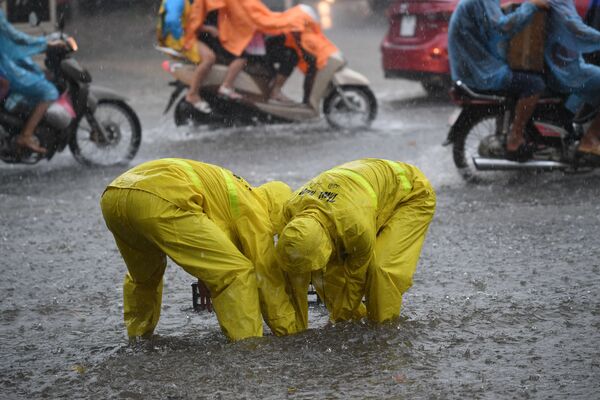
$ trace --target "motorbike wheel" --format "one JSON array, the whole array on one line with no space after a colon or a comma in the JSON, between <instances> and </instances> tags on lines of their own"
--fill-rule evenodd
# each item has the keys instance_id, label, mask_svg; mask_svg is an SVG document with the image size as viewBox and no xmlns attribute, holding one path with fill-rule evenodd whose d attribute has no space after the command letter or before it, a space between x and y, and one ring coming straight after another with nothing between
<instances>
[{"instance_id":1,"label":"motorbike wheel","mask_svg":"<svg viewBox=\"0 0 600 400\"><path fill-rule=\"evenodd\" d=\"M480 182L485 178L493 178L500 172L488 171L481 171L477 170L473 161L473 157L482 156L483 151L489 153L494 151L489 147L499 147L495 150L503 152L503 145L498 138L498 132L501 128L501 121L502 115L501 111L493 108L470 113L464 111L460 116L451 129L453 130L453 160L461 176L467 181L475 183Z\"/></svg>"},{"instance_id":2,"label":"motorbike wheel","mask_svg":"<svg viewBox=\"0 0 600 400\"><path fill-rule=\"evenodd\" d=\"M377 101L372 91L367 86L361 86L345 85L331 91L331 93L325 98L323 106L323 112L327 120L331 127L339 129L347 129L352 130L364 128L368 128L376 117L377 111ZM340 92L343 91L343 97Z\"/></svg>"},{"instance_id":3,"label":"motorbike wheel","mask_svg":"<svg viewBox=\"0 0 600 400\"><path fill-rule=\"evenodd\" d=\"M125 102L118 100L99 100L94 115L86 115L80 121L69 143L70 150L77 161L85 165L92 166L98 165L103 166L120 165L128 163L136 155L141 143L141 124L134 110ZM104 135L99 134L98 129L93 128L96 122L105 131Z\"/></svg>"}]
</instances>

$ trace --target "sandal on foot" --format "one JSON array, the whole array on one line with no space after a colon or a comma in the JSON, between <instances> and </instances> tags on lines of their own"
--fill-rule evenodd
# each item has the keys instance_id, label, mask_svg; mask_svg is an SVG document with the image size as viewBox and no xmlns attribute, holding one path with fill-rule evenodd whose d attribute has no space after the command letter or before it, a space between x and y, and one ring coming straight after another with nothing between
<instances>
[{"instance_id":1,"label":"sandal on foot","mask_svg":"<svg viewBox=\"0 0 600 400\"><path fill-rule=\"evenodd\" d=\"M48 150L40 146L39 140L35 137L31 137L30 140L25 140L21 137L16 137L14 144L19 148L18 153L23 153L22 149L23 150L28 150L35 153L45 154Z\"/></svg>"},{"instance_id":2,"label":"sandal on foot","mask_svg":"<svg viewBox=\"0 0 600 400\"><path fill-rule=\"evenodd\" d=\"M235 91L235 89L229 88L224 86L220 86L218 90L218 94L231 100L239 100L243 99L243 96Z\"/></svg>"},{"instance_id":3,"label":"sandal on foot","mask_svg":"<svg viewBox=\"0 0 600 400\"><path fill-rule=\"evenodd\" d=\"M186 100L187 103L193 108L198 111L202 113L208 114L212 112L212 110L210 106L206 101L202 100L198 101L199 102L192 103Z\"/></svg>"}]
</instances>

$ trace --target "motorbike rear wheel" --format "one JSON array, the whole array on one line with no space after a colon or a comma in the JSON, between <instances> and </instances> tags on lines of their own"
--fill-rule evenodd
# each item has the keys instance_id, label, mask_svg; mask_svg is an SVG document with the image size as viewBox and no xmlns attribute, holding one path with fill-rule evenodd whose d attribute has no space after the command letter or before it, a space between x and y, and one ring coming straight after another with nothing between
<instances>
[{"instance_id":1,"label":"motorbike rear wheel","mask_svg":"<svg viewBox=\"0 0 600 400\"><path fill-rule=\"evenodd\" d=\"M125 102L118 100L100 100L93 115L86 115L80 121L69 143L69 147L76 160L82 164L89 166L106 166L127 164L136 155L141 143L141 124L134 110Z\"/></svg>"},{"instance_id":2,"label":"motorbike rear wheel","mask_svg":"<svg viewBox=\"0 0 600 400\"><path fill-rule=\"evenodd\" d=\"M503 151L503 144L500 138L502 111L492 108L488 108L471 112L463 111L452 127L453 145L453 160L460 174L466 181L473 182L478 182L482 181L484 177L489 178L493 178L499 172L489 171L478 171L473 161L473 157L483 156L482 151L488 153L494 150L489 148L501 146L496 151ZM484 155L488 157L489 153Z\"/></svg>"},{"instance_id":3,"label":"motorbike rear wheel","mask_svg":"<svg viewBox=\"0 0 600 400\"><path fill-rule=\"evenodd\" d=\"M323 105L323 112L328 122L333 128L354 130L369 127L376 116L377 112L377 101L373 93L368 87L364 86L345 85L335 88L325 99Z\"/></svg>"}]
</instances>

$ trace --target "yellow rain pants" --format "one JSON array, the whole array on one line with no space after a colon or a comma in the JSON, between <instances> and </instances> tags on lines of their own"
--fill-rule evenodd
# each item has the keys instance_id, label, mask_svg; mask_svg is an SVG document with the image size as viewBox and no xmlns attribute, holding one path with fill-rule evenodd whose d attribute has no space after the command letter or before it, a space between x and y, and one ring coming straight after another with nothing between
<instances>
[{"instance_id":1,"label":"yellow rain pants","mask_svg":"<svg viewBox=\"0 0 600 400\"><path fill-rule=\"evenodd\" d=\"M332 321L358 319L366 315L372 321L381 322L397 317L400 312L403 293L410 288L426 233L435 211L435 193L427 179L419 169L406 163L375 159L362 159L339 166L317 176L295 192L284 208L284 216L288 223L280 236L276 251L279 264L288 274L292 285L295 306L299 311L298 324L307 323L306 287L311 280L328 309ZM366 297L366 310L362 301ZM326 263L314 261L327 259Z\"/></svg>"},{"instance_id":2,"label":"yellow rain pants","mask_svg":"<svg viewBox=\"0 0 600 400\"><path fill-rule=\"evenodd\" d=\"M232 341L262 335L261 309L266 322L276 335L297 333L295 313L282 271L274 266L274 226L280 222L271 223L270 214L280 219L282 205L291 192L286 184L273 182L254 189L245 181L227 170L216 166L189 160L165 159L144 163L122 174L109 185L102 197L101 206L107 226L112 233L128 269L124 284L124 317L129 337L146 336L153 332L159 320L162 294L162 282L167 256L189 273L203 281L209 289L216 314L223 331Z\"/></svg>"}]
</instances>

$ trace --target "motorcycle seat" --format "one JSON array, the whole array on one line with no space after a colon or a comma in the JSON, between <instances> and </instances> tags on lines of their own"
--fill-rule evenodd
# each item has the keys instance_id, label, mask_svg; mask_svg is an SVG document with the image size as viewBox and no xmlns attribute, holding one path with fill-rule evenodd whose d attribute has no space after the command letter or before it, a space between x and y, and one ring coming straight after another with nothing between
<instances>
[{"instance_id":1,"label":"motorcycle seat","mask_svg":"<svg viewBox=\"0 0 600 400\"><path fill-rule=\"evenodd\" d=\"M509 100L516 100L516 96L507 92L499 91L476 91L467 86L463 81L456 81L451 89L451 96L455 101L473 103L503 103ZM541 96L541 102L546 103L558 103L563 101L563 96L547 89Z\"/></svg>"}]
</instances>

